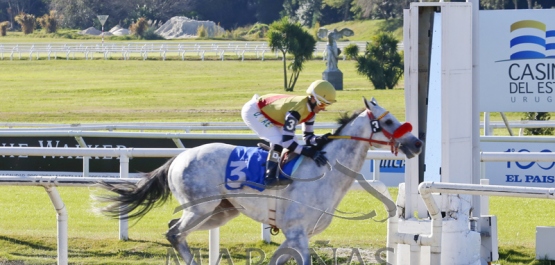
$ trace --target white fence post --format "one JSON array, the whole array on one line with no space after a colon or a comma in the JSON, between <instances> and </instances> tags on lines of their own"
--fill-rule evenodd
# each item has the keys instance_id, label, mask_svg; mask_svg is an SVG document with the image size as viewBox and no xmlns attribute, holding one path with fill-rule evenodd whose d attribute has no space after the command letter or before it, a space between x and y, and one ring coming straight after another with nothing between
<instances>
[{"instance_id":1,"label":"white fence post","mask_svg":"<svg viewBox=\"0 0 555 265\"><path fill-rule=\"evenodd\" d=\"M266 224L262 223L261 226L261 232L262 240L266 243L270 243L271 241L271 233L270 235L271 226L270 226Z\"/></svg>"},{"instance_id":2,"label":"white fence post","mask_svg":"<svg viewBox=\"0 0 555 265\"><path fill-rule=\"evenodd\" d=\"M57 239L58 251L58 265L64 265L68 264L68 216L67 211L63 202L55 186L44 186L45 190L46 190L57 213L57 233L58 237Z\"/></svg>"},{"instance_id":3,"label":"white fence post","mask_svg":"<svg viewBox=\"0 0 555 265\"><path fill-rule=\"evenodd\" d=\"M215 263L217 263L219 256L220 236L220 230L219 228L209 229L209 265L218 265Z\"/></svg>"},{"instance_id":4,"label":"white fence post","mask_svg":"<svg viewBox=\"0 0 555 265\"><path fill-rule=\"evenodd\" d=\"M122 150L120 152L120 178L128 178L129 172L129 158L126 153ZM128 232L128 221L125 214L120 214L119 227L119 239L122 240L127 240L129 239Z\"/></svg>"}]
</instances>

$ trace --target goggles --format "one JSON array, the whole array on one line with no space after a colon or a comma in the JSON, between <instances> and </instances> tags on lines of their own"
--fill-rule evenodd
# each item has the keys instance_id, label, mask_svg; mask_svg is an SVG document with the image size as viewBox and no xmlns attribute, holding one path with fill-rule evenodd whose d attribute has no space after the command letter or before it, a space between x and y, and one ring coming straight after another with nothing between
<instances>
[{"instance_id":1,"label":"goggles","mask_svg":"<svg viewBox=\"0 0 555 265\"><path fill-rule=\"evenodd\" d=\"M322 97L321 97L318 95L313 91L311 93L312 97L316 100L317 107L318 106L322 108L331 105L331 103Z\"/></svg>"}]
</instances>

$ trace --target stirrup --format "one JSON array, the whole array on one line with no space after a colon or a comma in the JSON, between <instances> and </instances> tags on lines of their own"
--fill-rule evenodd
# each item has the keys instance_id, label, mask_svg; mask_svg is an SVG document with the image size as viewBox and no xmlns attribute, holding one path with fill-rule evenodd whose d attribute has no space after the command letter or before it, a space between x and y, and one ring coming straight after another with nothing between
<instances>
[{"instance_id":1,"label":"stirrup","mask_svg":"<svg viewBox=\"0 0 555 265\"><path fill-rule=\"evenodd\" d=\"M279 179L271 177L264 179L264 183L267 189L270 189L274 187L286 186L292 183L293 181L293 180L288 178L284 179Z\"/></svg>"}]
</instances>

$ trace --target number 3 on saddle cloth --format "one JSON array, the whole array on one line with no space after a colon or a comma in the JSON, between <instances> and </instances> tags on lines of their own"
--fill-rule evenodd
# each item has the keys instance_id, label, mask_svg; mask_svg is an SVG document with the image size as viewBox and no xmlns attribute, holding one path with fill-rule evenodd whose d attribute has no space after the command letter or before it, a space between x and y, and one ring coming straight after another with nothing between
<instances>
[{"instance_id":1,"label":"number 3 on saddle cloth","mask_svg":"<svg viewBox=\"0 0 555 265\"><path fill-rule=\"evenodd\" d=\"M225 187L229 190L241 189L245 186L261 191L265 190L264 180L265 176L265 166L268 154L267 150L257 147L247 147L237 146L231 153L228 159L226 168ZM290 177L300 164L303 156L299 155L289 161L285 165L281 165L282 171ZM281 179L288 178L282 174L280 174Z\"/></svg>"}]
</instances>

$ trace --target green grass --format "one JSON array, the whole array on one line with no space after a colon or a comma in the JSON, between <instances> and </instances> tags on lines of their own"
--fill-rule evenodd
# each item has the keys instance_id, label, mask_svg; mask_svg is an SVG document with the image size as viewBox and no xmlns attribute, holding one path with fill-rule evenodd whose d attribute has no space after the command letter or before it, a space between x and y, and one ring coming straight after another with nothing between
<instances>
[{"instance_id":1,"label":"green grass","mask_svg":"<svg viewBox=\"0 0 555 265\"><path fill-rule=\"evenodd\" d=\"M43 60L39 61L0 61L3 104L0 105L0 120L7 122L34 122L65 123L88 122L149 121L241 121L239 112L243 104L256 93L282 93L283 76L281 70L282 64L278 61L223 62L219 61L106 61L102 60L88 61L81 60L69 61L62 60L50 61ZM355 73L353 61L340 62L340 66L344 73L344 90L338 92L338 103L330 107L328 111L319 116L318 120L333 121L340 112L356 110L363 107L362 96L373 97L386 102L385 106L401 119L404 119L404 90L381 91L371 89L371 84L366 78ZM297 83L294 94L301 95L312 81L321 78L321 73L325 68L324 62L315 60L308 62Z\"/></svg>"},{"instance_id":2,"label":"green grass","mask_svg":"<svg viewBox=\"0 0 555 265\"><path fill-rule=\"evenodd\" d=\"M9 61L4 59L0 64L0 82L2 86L2 98L3 102L0 106L0 121L8 122L80 123L85 122L162 121L166 122L201 121L213 122L224 121L241 121L239 113L242 106L253 94L283 93L282 63L278 61L251 61L247 62L235 61L150 61L132 60L128 61L96 60L92 61L78 60L41 60L37 61L19 60ZM404 120L404 96L403 83L399 83L399 88L392 90L374 90L366 78L356 73L354 61L341 61L339 65L344 75L344 91L338 91L338 102L319 116L317 120L331 122L341 113L362 108L362 97L374 97L401 120ZM325 66L324 62L318 60L308 61L297 83L294 94L301 95L313 80L320 79ZM518 120L520 113L508 113L509 120ZM494 114L491 120L501 120L499 116Z\"/></svg>"},{"instance_id":3,"label":"green grass","mask_svg":"<svg viewBox=\"0 0 555 265\"><path fill-rule=\"evenodd\" d=\"M173 201L153 210L137 223L129 229L130 242L117 241L118 221L110 220L91 211L93 203L89 196L91 192L86 188L58 188L69 214L69 258L72 263L98 264L117 263L119 259L125 258L125 263L136 262L136 264L160 264L170 246L163 235L167 231L167 221L180 216L171 214L178 203ZM0 260L20 260L30 263L53 263L56 255L56 222L55 213L43 188L33 187L0 187L0 205L3 213L0 217ZM313 244L318 240L329 240L332 247L358 247L366 249L375 249L385 245L385 224L371 221L349 221L335 218L328 230L312 239ZM230 249L234 259L240 259L247 247L261 247L269 254L275 251L277 244L266 245L260 243L260 225L244 216L240 216L221 229L221 246ZM385 209L371 195L361 192L351 192L341 204L338 209L348 212L369 212L374 208L381 220L386 217ZM208 231L198 231L189 236L189 241L193 247L203 248L202 253L207 254ZM280 234L272 240L281 243L285 238Z\"/></svg>"},{"instance_id":4,"label":"green grass","mask_svg":"<svg viewBox=\"0 0 555 265\"><path fill-rule=\"evenodd\" d=\"M129 229L130 241L124 242L118 240L118 223L92 211L94 204L89 195L98 193L97 189L59 187L58 189L69 214L69 258L71 263L82 264L160 264L164 261L169 245L164 236L169 219L179 217L171 214L177 205L174 200L152 211ZM1 186L0 191L0 206L2 210L0 217L0 261L22 261L28 264L50 264L55 262L56 252L56 223L55 212L44 189L37 187L9 187ZM534 260L535 226L555 226L555 212L544 210L553 208L553 202L546 200L491 197L490 212L498 217L501 264L549 264ZM326 256L326 250L316 245L316 241L329 241L329 247L349 248L356 247L368 251L372 251L385 246L386 224L368 220L356 221L335 218L327 230L311 239L311 246L320 249L319 254ZM267 259L275 251L277 244L263 244L260 240L260 225L244 216L240 216L221 228L221 244L223 248L228 248L236 264L244 262L244 255L247 248L261 248L267 255ZM383 206L369 194L359 191L349 192L337 209L347 212L367 213L376 209L378 220L386 216ZM208 231L200 231L189 235L189 241L193 247L200 248L207 262ZM282 234L272 238L274 243L282 242L284 238ZM397 197L397 189L390 188L393 198ZM348 254L343 254L339 257L346 258Z\"/></svg>"},{"instance_id":5,"label":"green grass","mask_svg":"<svg viewBox=\"0 0 555 265\"><path fill-rule=\"evenodd\" d=\"M0 82L2 86L2 104L0 104L0 122L64 123L151 122L241 122L240 111L243 104L255 94L276 93L284 93L283 88L282 62L278 61L201 61L117 60L59 60L0 60ZM332 122L342 113L354 111L363 107L362 97L374 98L401 120L405 120L404 84L402 79L395 90L374 90L366 77L356 74L355 61L340 61L339 66L344 75L344 91L338 91L338 102L317 116L319 121ZM313 60L306 63L303 71L292 94L301 95L313 80L320 79L326 63L319 60ZM508 120L520 120L522 113L507 113ZM491 113L491 121L501 121L500 113ZM508 135L506 129L495 129L496 135Z\"/></svg>"}]
</instances>

